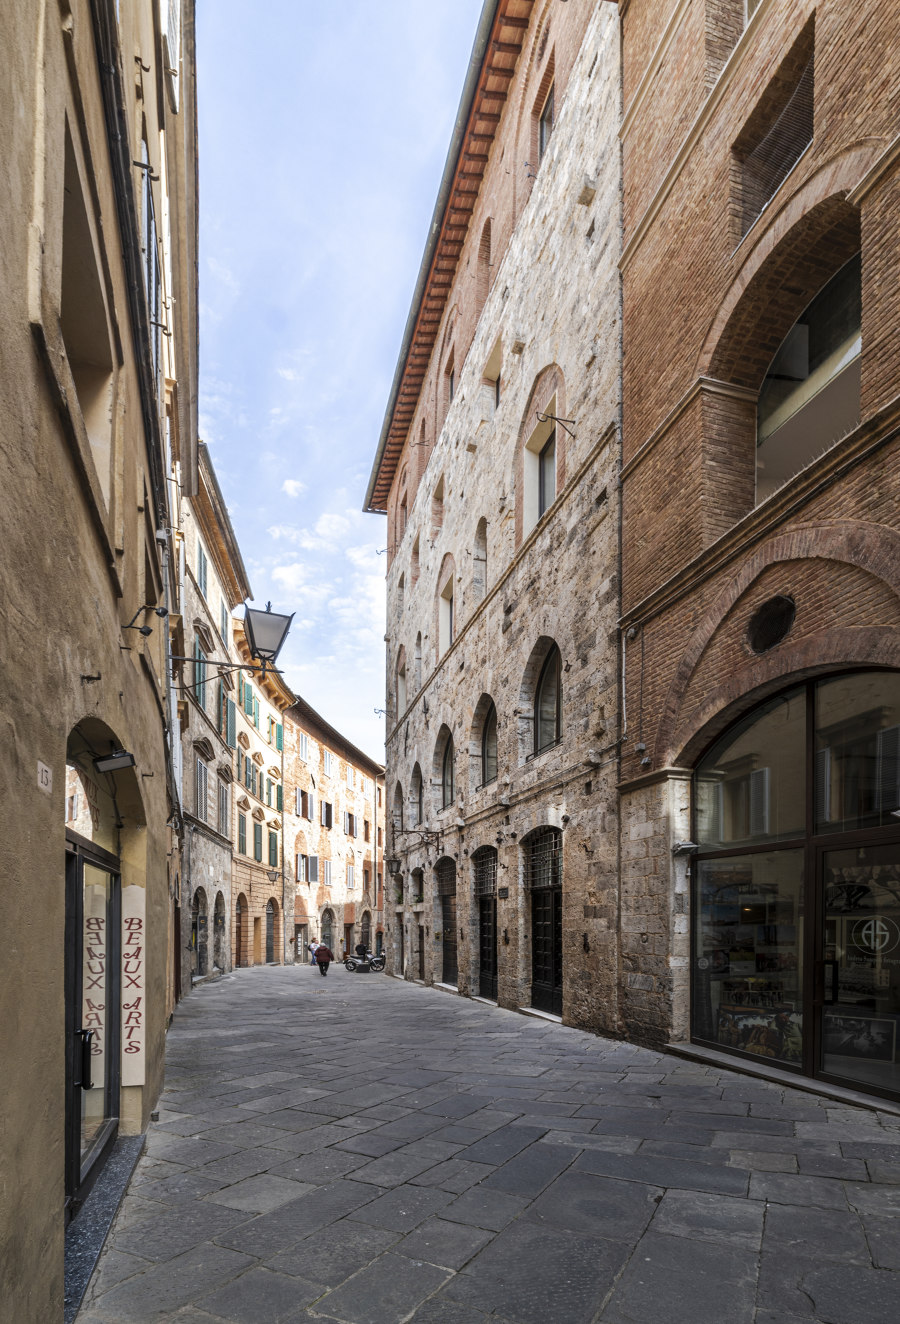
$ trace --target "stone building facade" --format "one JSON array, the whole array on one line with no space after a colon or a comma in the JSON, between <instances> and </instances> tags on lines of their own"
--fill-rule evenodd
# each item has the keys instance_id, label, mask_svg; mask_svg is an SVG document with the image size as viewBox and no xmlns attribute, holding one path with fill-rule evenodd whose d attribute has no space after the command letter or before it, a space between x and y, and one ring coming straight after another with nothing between
<instances>
[{"instance_id":1,"label":"stone building facade","mask_svg":"<svg viewBox=\"0 0 900 1324\"><path fill-rule=\"evenodd\" d=\"M383 944L384 770L337 731L304 700L297 698L284 714L285 780L288 797L285 806L285 869L295 882L293 942L297 961L308 960L307 945L312 940L322 941L338 956L342 950L352 952L359 941L378 951Z\"/></svg>"},{"instance_id":2,"label":"stone building facade","mask_svg":"<svg viewBox=\"0 0 900 1324\"><path fill-rule=\"evenodd\" d=\"M238 660L233 641L233 610L252 595L240 552L206 445L199 444L199 481L197 494L183 499L181 513L182 634L186 657L192 659L180 667L180 721L182 746L184 845L179 913L181 988L189 989L192 981L232 969L232 862L235 821L234 786L237 739L237 672L214 665L223 661L234 667Z\"/></svg>"},{"instance_id":3,"label":"stone building facade","mask_svg":"<svg viewBox=\"0 0 900 1324\"><path fill-rule=\"evenodd\" d=\"M365 508L387 512L389 554L387 627L389 886L384 912L389 971L607 1032L616 1032L618 819L616 809L619 395L619 29L615 8L605 2L570 5L491 0L485 4L367 495Z\"/></svg>"},{"instance_id":4,"label":"stone building facade","mask_svg":"<svg viewBox=\"0 0 900 1324\"><path fill-rule=\"evenodd\" d=\"M79 1208L118 1136L145 1131L162 1084L165 1028L173 994L175 897L178 863L176 749L166 741L170 715L166 614L179 608L168 481L177 462L186 492L196 488L196 179L192 3L161 6L148 0L125 4L53 3L2 6L0 25L5 74L0 91L0 142L5 178L0 205L4 315L0 322L3 481L0 503L4 752L0 792L9 812L4 837L3 889L8 945L0 978L2 1056L8 1065L0 1155L0 1297L4 1317L28 1322L62 1319L64 1228Z\"/></svg>"},{"instance_id":5,"label":"stone building facade","mask_svg":"<svg viewBox=\"0 0 900 1324\"><path fill-rule=\"evenodd\" d=\"M289 917L293 910L293 888L285 868L284 837L284 736L283 715L295 697L276 671L269 669L264 676L252 660L242 621L231 621L233 643L238 659L247 662L247 670L237 671L234 768L231 958L234 967L290 963L293 959L293 936Z\"/></svg>"},{"instance_id":6,"label":"stone building facade","mask_svg":"<svg viewBox=\"0 0 900 1324\"><path fill-rule=\"evenodd\" d=\"M898 525L900 358L896 340L900 295L895 275L900 174L894 87L900 11L890 0L870 0L850 8L834 0L631 1L623 10L623 527L622 998L622 1032L644 1043L686 1042L864 1089L900 1094L900 745L900 587Z\"/></svg>"}]
</instances>

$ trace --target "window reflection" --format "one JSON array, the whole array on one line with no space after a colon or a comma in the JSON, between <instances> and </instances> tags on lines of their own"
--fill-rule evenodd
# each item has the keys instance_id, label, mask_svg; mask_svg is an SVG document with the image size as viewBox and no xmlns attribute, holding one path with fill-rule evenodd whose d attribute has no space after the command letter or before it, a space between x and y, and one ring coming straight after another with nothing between
<instances>
[{"instance_id":1,"label":"window reflection","mask_svg":"<svg viewBox=\"0 0 900 1324\"><path fill-rule=\"evenodd\" d=\"M896 825L894 811L900 809L900 674L885 672L873 672L835 678L817 685L816 702L815 805L818 831L837 831L872 826Z\"/></svg>"},{"instance_id":2,"label":"window reflection","mask_svg":"<svg viewBox=\"0 0 900 1324\"><path fill-rule=\"evenodd\" d=\"M795 689L769 703L728 734L701 763L696 782L699 842L704 849L725 845L731 846L802 835L805 824L805 689Z\"/></svg>"}]
</instances>

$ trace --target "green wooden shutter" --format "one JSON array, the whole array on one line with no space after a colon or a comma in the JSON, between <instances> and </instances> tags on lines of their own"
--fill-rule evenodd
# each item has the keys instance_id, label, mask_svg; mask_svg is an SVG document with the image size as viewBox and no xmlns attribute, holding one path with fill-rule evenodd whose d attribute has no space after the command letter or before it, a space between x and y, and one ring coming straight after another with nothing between
<instances>
[{"instance_id":1,"label":"green wooden shutter","mask_svg":"<svg viewBox=\"0 0 900 1324\"><path fill-rule=\"evenodd\" d=\"M283 786L279 783L276 787L276 807L279 812L283 812Z\"/></svg>"},{"instance_id":2,"label":"green wooden shutter","mask_svg":"<svg viewBox=\"0 0 900 1324\"><path fill-rule=\"evenodd\" d=\"M236 747L236 710L234 701L230 698L226 700L226 715L225 724L226 732L225 736L227 745L232 749ZM240 770L237 775L240 776Z\"/></svg>"},{"instance_id":3,"label":"green wooden shutter","mask_svg":"<svg viewBox=\"0 0 900 1324\"><path fill-rule=\"evenodd\" d=\"M243 814L238 814L238 849L240 854L246 854L246 816Z\"/></svg>"},{"instance_id":4,"label":"green wooden shutter","mask_svg":"<svg viewBox=\"0 0 900 1324\"><path fill-rule=\"evenodd\" d=\"M276 747L279 751L283 751L283 725L277 722L275 729L275 739Z\"/></svg>"},{"instance_id":5,"label":"green wooden shutter","mask_svg":"<svg viewBox=\"0 0 900 1324\"><path fill-rule=\"evenodd\" d=\"M260 708L259 700L254 696L253 703L254 707L253 716L253 722L257 729L259 728Z\"/></svg>"},{"instance_id":6,"label":"green wooden shutter","mask_svg":"<svg viewBox=\"0 0 900 1324\"><path fill-rule=\"evenodd\" d=\"M263 857L262 852L262 825L256 821L254 824L254 858L257 862L261 862Z\"/></svg>"},{"instance_id":7,"label":"green wooden shutter","mask_svg":"<svg viewBox=\"0 0 900 1324\"><path fill-rule=\"evenodd\" d=\"M269 832L268 837L268 845L269 849L268 853L269 863L270 867L276 868L278 865L278 838L276 832Z\"/></svg>"},{"instance_id":8,"label":"green wooden shutter","mask_svg":"<svg viewBox=\"0 0 900 1324\"><path fill-rule=\"evenodd\" d=\"M238 706L243 707L244 687L244 682L242 674L239 671L238 676Z\"/></svg>"}]
</instances>

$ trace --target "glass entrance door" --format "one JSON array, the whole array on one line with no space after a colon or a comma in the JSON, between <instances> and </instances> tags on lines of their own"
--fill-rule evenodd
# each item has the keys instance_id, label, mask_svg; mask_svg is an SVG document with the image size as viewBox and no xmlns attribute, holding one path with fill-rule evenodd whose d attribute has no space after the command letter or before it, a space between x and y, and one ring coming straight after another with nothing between
<instances>
[{"instance_id":1,"label":"glass entrance door","mask_svg":"<svg viewBox=\"0 0 900 1324\"><path fill-rule=\"evenodd\" d=\"M821 852L823 894L820 977L816 1000L821 1010L819 1072L858 1086L900 1092L900 862L900 843L872 844Z\"/></svg>"},{"instance_id":2,"label":"glass entrance door","mask_svg":"<svg viewBox=\"0 0 900 1324\"><path fill-rule=\"evenodd\" d=\"M106 860L106 852L86 852L71 847L67 855L66 888L65 996L66 1028L66 1210L69 1217L83 1199L117 1131L119 1091L121 955L121 915L119 874Z\"/></svg>"}]
</instances>

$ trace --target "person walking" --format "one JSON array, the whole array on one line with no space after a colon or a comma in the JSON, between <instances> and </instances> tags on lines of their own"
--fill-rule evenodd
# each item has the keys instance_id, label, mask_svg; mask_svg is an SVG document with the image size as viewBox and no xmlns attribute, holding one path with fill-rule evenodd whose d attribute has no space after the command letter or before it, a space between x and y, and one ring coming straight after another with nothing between
<instances>
[{"instance_id":1,"label":"person walking","mask_svg":"<svg viewBox=\"0 0 900 1324\"><path fill-rule=\"evenodd\" d=\"M318 944L313 938L308 945L308 949L310 954L310 965L315 967L316 961L315 955Z\"/></svg>"},{"instance_id":2,"label":"person walking","mask_svg":"<svg viewBox=\"0 0 900 1324\"><path fill-rule=\"evenodd\" d=\"M319 944L316 948L315 955L315 960L319 967L321 976L326 976L330 962L334 959L331 950L323 944Z\"/></svg>"}]
</instances>

